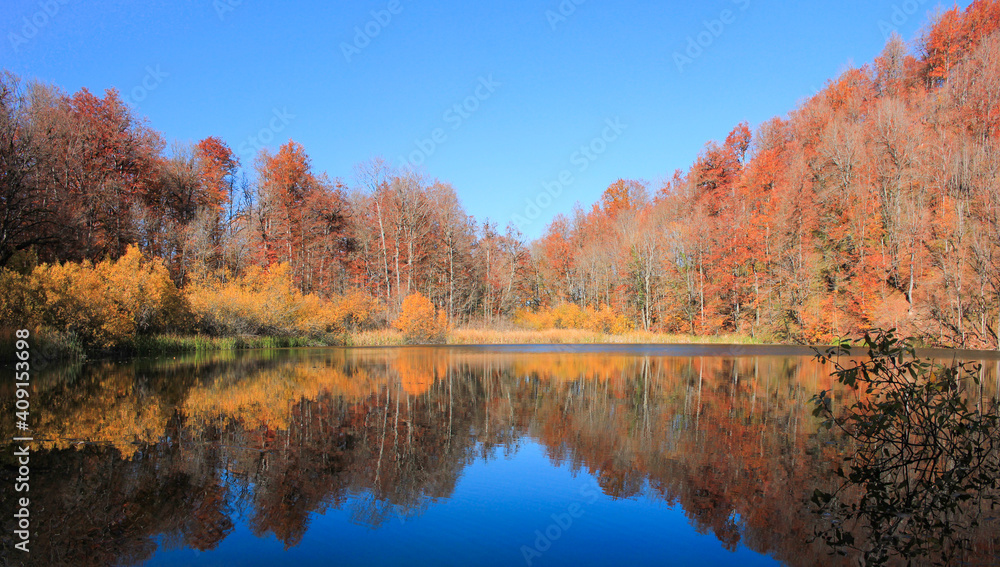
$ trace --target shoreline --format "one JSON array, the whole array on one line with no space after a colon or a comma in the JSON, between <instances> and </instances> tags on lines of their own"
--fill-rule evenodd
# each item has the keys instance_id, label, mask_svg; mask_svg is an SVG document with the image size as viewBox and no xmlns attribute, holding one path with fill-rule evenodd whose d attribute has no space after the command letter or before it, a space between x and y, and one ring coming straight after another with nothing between
<instances>
[{"instance_id":1,"label":"shoreline","mask_svg":"<svg viewBox=\"0 0 1000 567\"><path fill-rule=\"evenodd\" d=\"M136 338L131 344L114 349L88 350L46 332L38 333L39 350L48 353L47 359L62 362L87 361L164 356L208 352L300 348L385 348L442 347L477 349L488 348L517 352L543 352L570 348L574 351L629 352L637 354L687 356L812 356L815 349L824 350L831 345L810 345L765 341L737 335L702 336L633 332L618 335L571 329L551 329L547 330L460 328L449 331L444 344L407 344L401 332L385 329L316 337L272 336L242 336L212 337L204 335L160 335ZM961 349L934 346L916 348L919 358L994 361L1000 361L1000 351Z\"/></svg>"}]
</instances>

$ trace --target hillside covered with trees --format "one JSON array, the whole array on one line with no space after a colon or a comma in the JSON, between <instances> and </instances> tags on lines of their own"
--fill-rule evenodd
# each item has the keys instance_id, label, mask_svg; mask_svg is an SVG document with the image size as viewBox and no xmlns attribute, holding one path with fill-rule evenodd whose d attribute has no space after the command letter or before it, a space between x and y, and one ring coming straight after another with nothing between
<instances>
[{"instance_id":1,"label":"hillside covered with trees","mask_svg":"<svg viewBox=\"0 0 1000 567\"><path fill-rule=\"evenodd\" d=\"M52 329L93 346L113 347L150 334L265 335L327 335L388 327L398 319L405 298L419 293L431 302L430 317L439 326L519 324L534 328L588 328L611 333L632 330L711 337L722 334L791 342L821 342L874 327L894 327L934 344L1000 349L1000 0L976 0L965 10L947 10L910 46L894 36L873 63L846 71L783 118L774 118L754 128L739 123L722 142L708 142L695 163L661 186L623 178L609 186L599 202L552 221L542 238L530 243L513 227L478 221L464 212L455 187L374 159L335 179L313 169L307 150L293 140L244 164L218 136L173 147L111 89L100 97L84 89L73 94L6 73L0 77L0 316L10 324Z\"/></svg>"}]
</instances>

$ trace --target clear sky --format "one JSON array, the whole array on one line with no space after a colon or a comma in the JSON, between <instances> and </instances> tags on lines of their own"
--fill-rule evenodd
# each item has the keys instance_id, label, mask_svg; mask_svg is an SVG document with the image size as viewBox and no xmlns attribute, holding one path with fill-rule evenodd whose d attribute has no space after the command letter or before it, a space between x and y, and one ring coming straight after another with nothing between
<instances>
[{"instance_id":1,"label":"clear sky","mask_svg":"<svg viewBox=\"0 0 1000 567\"><path fill-rule=\"evenodd\" d=\"M934 0L860 0L781 2L774 0L711 0L704 2L669 2L646 0L487 0L476 2L409 0L314 1L206 0L125 2L120 0L5 0L0 17L0 66L22 76L56 84L71 92L86 87L97 94L114 86L170 141L194 142L214 134L226 141L249 167L257 146L276 147L291 138L304 145L317 169L353 185L353 165L376 156L417 166L429 177L453 183L469 214L505 225L520 214L524 235L534 239L556 213L570 213L577 201L588 207L618 177L646 180L655 188L677 168L687 169L707 140L720 140L741 120L754 126L775 115L783 116L848 66L868 63L881 51L890 28L912 41L940 5ZM543 195L546 182L556 197ZM563 176L564 188L552 185Z\"/></svg>"}]
</instances>

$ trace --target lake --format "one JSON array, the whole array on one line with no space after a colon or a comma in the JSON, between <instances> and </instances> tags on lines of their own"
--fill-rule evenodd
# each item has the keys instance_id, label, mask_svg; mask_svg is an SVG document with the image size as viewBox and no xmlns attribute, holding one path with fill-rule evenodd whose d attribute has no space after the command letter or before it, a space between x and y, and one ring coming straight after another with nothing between
<instances>
[{"instance_id":1,"label":"lake","mask_svg":"<svg viewBox=\"0 0 1000 567\"><path fill-rule=\"evenodd\" d=\"M808 501L815 488L832 489L843 446L820 431L808 399L833 384L829 367L813 359L809 350L791 347L663 346L544 347L341 348L245 351L46 367L35 375L31 400L31 561L11 548L15 446L5 446L2 459L3 561L4 565L457 565L779 565L852 564L853 559L838 557L813 537L822 520ZM7 379L0 388L3 438L14 438L14 389ZM984 362L979 398L997 395L997 360ZM996 558L996 524L975 539L984 564Z\"/></svg>"}]
</instances>

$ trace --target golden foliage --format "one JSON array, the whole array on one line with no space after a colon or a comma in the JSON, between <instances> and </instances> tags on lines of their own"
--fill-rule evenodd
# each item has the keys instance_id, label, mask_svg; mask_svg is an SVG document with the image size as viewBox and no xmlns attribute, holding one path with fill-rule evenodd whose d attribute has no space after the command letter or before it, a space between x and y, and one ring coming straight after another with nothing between
<instances>
[{"instance_id":1,"label":"golden foliage","mask_svg":"<svg viewBox=\"0 0 1000 567\"><path fill-rule=\"evenodd\" d=\"M519 312L516 318L516 323L535 330L556 329L577 329L617 335L626 333L632 330L632 323L623 315L614 311L611 307L604 305L597 309L589 307L582 308L572 303L562 303L554 307L541 309L536 312L524 311Z\"/></svg>"},{"instance_id":2,"label":"golden foliage","mask_svg":"<svg viewBox=\"0 0 1000 567\"><path fill-rule=\"evenodd\" d=\"M267 269L252 266L242 276L233 278L220 274L196 276L182 292L177 288L162 260L144 256L137 246L130 246L124 255L115 261L51 264L43 264L25 273L0 269L0 317L20 327L28 327L76 337L87 347L100 348L126 347L139 336L200 330L220 335L307 335L340 334L373 327L374 315L382 310L378 301L360 290L326 299L313 294L304 294L295 287L288 264L276 264Z\"/></svg>"},{"instance_id":3,"label":"golden foliage","mask_svg":"<svg viewBox=\"0 0 1000 567\"><path fill-rule=\"evenodd\" d=\"M170 278L168 270L160 259L148 259L134 244L116 261L107 260L94 265L89 262L39 265L26 275L5 271L0 276L0 316L24 326L43 327L78 335L85 344L102 348L116 347L127 343L140 334L171 331L184 326L187 320L188 312L185 300Z\"/></svg>"},{"instance_id":4,"label":"golden foliage","mask_svg":"<svg viewBox=\"0 0 1000 567\"><path fill-rule=\"evenodd\" d=\"M357 289L353 289L342 296L332 298L332 311L336 325L341 332L354 331L372 328L375 322L375 314L383 310L377 299Z\"/></svg>"},{"instance_id":5,"label":"golden foliage","mask_svg":"<svg viewBox=\"0 0 1000 567\"><path fill-rule=\"evenodd\" d=\"M404 299L399 317L395 321L394 326L403 333L407 343L412 344L441 343L445 341L448 328L447 317L443 310L435 312L434 304L426 297L419 293L414 293Z\"/></svg>"},{"instance_id":6,"label":"golden foliage","mask_svg":"<svg viewBox=\"0 0 1000 567\"><path fill-rule=\"evenodd\" d=\"M610 306L604 305L597 311L588 309L588 314L587 329L597 332L601 332L611 334L622 334L632 330L632 322L622 314L615 312Z\"/></svg>"},{"instance_id":7,"label":"golden foliage","mask_svg":"<svg viewBox=\"0 0 1000 567\"><path fill-rule=\"evenodd\" d=\"M287 264L278 264L265 271L258 266L252 266L240 277L230 278L220 275L213 275L192 280L185 290L199 328L220 334L257 334L296 327L304 307L301 298L292 286Z\"/></svg>"},{"instance_id":8,"label":"golden foliage","mask_svg":"<svg viewBox=\"0 0 1000 567\"><path fill-rule=\"evenodd\" d=\"M294 285L289 265L281 262L265 269L254 265L242 277L228 278L221 275L208 276L191 282L185 290L199 328L217 334L273 334L318 335L326 333L342 333L369 325L378 306L376 301L362 292L355 291L343 296L327 300L313 294L303 294Z\"/></svg>"}]
</instances>

